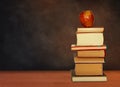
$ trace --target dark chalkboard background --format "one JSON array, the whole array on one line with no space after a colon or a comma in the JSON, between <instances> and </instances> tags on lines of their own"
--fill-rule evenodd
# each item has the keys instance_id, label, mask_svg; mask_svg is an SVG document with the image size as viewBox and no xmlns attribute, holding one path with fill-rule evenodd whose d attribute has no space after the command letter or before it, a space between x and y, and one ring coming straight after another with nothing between
<instances>
[{"instance_id":1,"label":"dark chalkboard background","mask_svg":"<svg viewBox=\"0 0 120 87\"><path fill-rule=\"evenodd\" d=\"M104 65L104 69L120 69L120 15L120 0L0 0L0 70L34 70L53 69L70 69L74 68L73 53L72 51L71 53L70 47L72 43L76 43L75 30L76 32L77 27L82 27L79 21L78 17L80 12L84 10L89 9L93 11L95 16L95 22L94 26L99 27L103 26L105 29L104 34L105 40L105 44L108 46L107 53L105 60L106 62Z\"/></svg>"}]
</instances>

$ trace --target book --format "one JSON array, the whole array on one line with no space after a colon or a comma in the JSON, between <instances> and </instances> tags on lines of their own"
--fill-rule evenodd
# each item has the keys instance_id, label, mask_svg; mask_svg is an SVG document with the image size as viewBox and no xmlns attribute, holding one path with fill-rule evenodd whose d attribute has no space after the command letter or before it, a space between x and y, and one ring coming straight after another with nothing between
<instances>
[{"instance_id":1,"label":"book","mask_svg":"<svg viewBox=\"0 0 120 87\"><path fill-rule=\"evenodd\" d=\"M104 42L103 33L77 33L76 35L77 41L77 45L82 46L90 46L103 45Z\"/></svg>"},{"instance_id":2,"label":"book","mask_svg":"<svg viewBox=\"0 0 120 87\"><path fill-rule=\"evenodd\" d=\"M101 33L105 30L104 29L103 27L99 27L97 28L77 28L77 33Z\"/></svg>"},{"instance_id":3,"label":"book","mask_svg":"<svg viewBox=\"0 0 120 87\"><path fill-rule=\"evenodd\" d=\"M105 57L105 50L101 49L103 50L81 50L77 51L77 56L80 57Z\"/></svg>"},{"instance_id":4,"label":"book","mask_svg":"<svg viewBox=\"0 0 120 87\"><path fill-rule=\"evenodd\" d=\"M74 57L74 62L79 64L79 63L83 64L81 63L105 63L104 58L96 58L98 57L94 58L83 58L79 57L81 58L77 57Z\"/></svg>"},{"instance_id":5,"label":"book","mask_svg":"<svg viewBox=\"0 0 120 87\"><path fill-rule=\"evenodd\" d=\"M82 50L105 50L107 48L106 45L96 46L78 46L74 44L71 45L71 50L75 51Z\"/></svg>"},{"instance_id":6,"label":"book","mask_svg":"<svg viewBox=\"0 0 120 87\"><path fill-rule=\"evenodd\" d=\"M78 75L103 75L103 64L101 63L91 64L93 63L89 64L91 63L75 63L75 74Z\"/></svg>"},{"instance_id":7,"label":"book","mask_svg":"<svg viewBox=\"0 0 120 87\"><path fill-rule=\"evenodd\" d=\"M71 78L73 82L94 82L103 81L107 81L107 76L105 74L101 75L97 75L85 76L81 75L83 76L79 75L75 75L75 71L73 70L71 70L71 75L72 73Z\"/></svg>"},{"instance_id":8,"label":"book","mask_svg":"<svg viewBox=\"0 0 120 87\"><path fill-rule=\"evenodd\" d=\"M104 41L103 33L104 29L105 28L101 27L99 28L77 28L76 36L77 40L77 45L84 46L94 45L92 46L96 45L103 45Z\"/></svg>"}]
</instances>

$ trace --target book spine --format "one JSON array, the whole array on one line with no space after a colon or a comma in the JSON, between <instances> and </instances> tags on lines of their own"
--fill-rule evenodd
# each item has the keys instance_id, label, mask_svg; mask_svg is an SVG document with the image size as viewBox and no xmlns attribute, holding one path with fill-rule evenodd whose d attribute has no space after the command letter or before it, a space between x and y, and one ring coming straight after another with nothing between
<instances>
[{"instance_id":1,"label":"book spine","mask_svg":"<svg viewBox=\"0 0 120 87\"><path fill-rule=\"evenodd\" d=\"M104 29L103 27L99 28L77 28L77 32L82 33L101 33L105 30Z\"/></svg>"},{"instance_id":2,"label":"book spine","mask_svg":"<svg viewBox=\"0 0 120 87\"><path fill-rule=\"evenodd\" d=\"M75 51L76 50L104 50L108 48L105 46L71 46L71 50Z\"/></svg>"},{"instance_id":3,"label":"book spine","mask_svg":"<svg viewBox=\"0 0 120 87\"><path fill-rule=\"evenodd\" d=\"M77 56L80 57L105 57L105 50L88 50L80 51L81 50L77 51Z\"/></svg>"},{"instance_id":4,"label":"book spine","mask_svg":"<svg viewBox=\"0 0 120 87\"><path fill-rule=\"evenodd\" d=\"M78 64L81 63L81 64L84 63L89 64L90 63L94 64L99 63L105 63L104 58L105 57L101 58L96 58L98 57L94 58L82 58L74 57L74 61L76 65L77 62Z\"/></svg>"}]
</instances>

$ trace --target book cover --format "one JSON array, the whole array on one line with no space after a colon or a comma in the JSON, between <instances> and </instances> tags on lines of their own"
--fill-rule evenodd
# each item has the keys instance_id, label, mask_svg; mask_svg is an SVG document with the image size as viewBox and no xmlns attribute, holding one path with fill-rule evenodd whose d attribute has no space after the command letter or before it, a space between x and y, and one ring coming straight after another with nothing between
<instances>
[{"instance_id":1,"label":"book cover","mask_svg":"<svg viewBox=\"0 0 120 87\"><path fill-rule=\"evenodd\" d=\"M95 27L97 28L91 27L89 28L77 28L77 32L75 33L102 33L104 31L104 27L97 27L99 28Z\"/></svg>"},{"instance_id":2,"label":"book cover","mask_svg":"<svg viewBox=\"0 0 120 87\"><path fill-rule=\"evenodd\" d=\"M94 58L90 58L86 57L88 58L75 57L74 58L74 62L79 64L80 63L94 63L92 64L97 63L105 63L104 58L97 58L99 57Z\"/></svg>"},{"instance_id":3,"label":"book cover","mask_svg":"<svg viewBox=\"0 0 120 87\"><path fill-rule=\"evenodd\" d=\"M106 45L96 46L78 46L74 44L71 45L71 50L75 51L84 50L105 50L107 48Z\"/></svg>"},{"instance_id":4,"label":"book cover","mask_svg":"<svg viewBox=\"0 0 120 87\"><path fill-rule=\"evenodd\" d=\"M80 57L105 57L105 50L81 50L77 51L77 56Z\"/></svg>"},{"instance_id":5,"label":"book cover","mask_svg":"<svg viewBox=\"0 0 120 87\"><path fill-rule=\"evenodd\" d=\"M103 64L101 63L91 64L93 63L89 64L91 63L75 63L75 74L78 75L103 75Z\"/></svg>"},{"instance_id":6,"label":"book cover","mask_svg":"<svg viewBox=\"0 0 120 87\"><path fill-rule=\"evenodd\" d=\"M88 76L84 75L86 76L81 75L83 76L79 75L75 75L75 71L73 70L71 70L71 75L72 73L71 78L73 82L96 82L101 81L102 82L107 81L107 77L103 72L103 75L94 75Z\"/></svg>"},{"instance_id":7,"label":"book cover","mask_svg":"<svg viewBox=\"0 0 120 87\"><path fill-rule=\"evenodd\" d=\"M77 33L76 35L77 41L77 45L82 46L90 46L90 45L94 46L99 45L103 45L104 42L103 33Z\"/></svg>"}]
</instances>

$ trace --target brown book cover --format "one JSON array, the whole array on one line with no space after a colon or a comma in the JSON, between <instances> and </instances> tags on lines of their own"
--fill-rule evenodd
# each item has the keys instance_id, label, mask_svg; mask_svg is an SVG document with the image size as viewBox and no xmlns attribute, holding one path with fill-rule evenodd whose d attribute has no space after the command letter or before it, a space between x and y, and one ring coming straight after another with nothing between
<instances>
[{"instance_id":1,"label":"brown book cover","mask_svg":"<svg viewBox=\"0 0 120 87\"><path fill-rule=\"evenodd\" d=\"M105 63L104 58L96 58L98 57L94 58L83 58L79 57L81 58L77 57L74 57L74 62L77 63L104 63L104 61Z\"/></svg>"},{"instance_id":2,"label":"brown book cover","mask_svg":"<svg viewBox=\"0 0 120 87\"><path fill-rule=\"evenodd\" d=\"M105 50L81 50L77 51L77 56L80 57L105 57Z\"/></svg>"},{"instance_id":3,"label":"brown book cover","mask_svg":"<svg viewBox=\"0 0 120 87\"><path fill-rule=\"evenodd\" d=\"M76 63L75 66L75 74L78 75L103 75L103 64L102 63L94 64L90 63L92 64L82 63Z\"/></svg>"}]
</instances>

